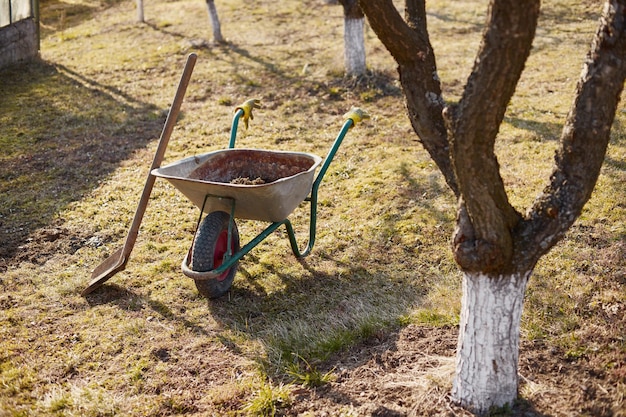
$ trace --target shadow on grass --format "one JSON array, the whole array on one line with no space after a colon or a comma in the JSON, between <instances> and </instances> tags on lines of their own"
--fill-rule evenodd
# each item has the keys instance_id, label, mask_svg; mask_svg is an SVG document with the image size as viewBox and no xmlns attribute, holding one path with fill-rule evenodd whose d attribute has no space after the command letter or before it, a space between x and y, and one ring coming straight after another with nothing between
<instances>
[{"instance_id":1,"label":"shadow on grass","mask_svg":"<svg viewBox=\"0 0 626 417\"><path fill-rule=\"evenodd\" d=\"M457 328L413 325L406 327L398 322L363 323L356 319L349 319L351 306L366 309L355 314L377 314L381 308L396 314L402 314L395 304L380 296L384 293L403 293L417 304L420 295L406 295L411 290L405 285L384 274L372 273L361 267L350 268L340 276L321 273L302 260L303 267L313 273L306 280L299 280L270 268L269 273L278 275L286 286L279 291L267 293L246 270L240 270L240 285L234 287L231 297L208 301L208 306L212 316L225 327L259 340L270 349L282 350L281 360L276 363L266 363L268 359L260 356L255 359L266 371L270 380L299 383L287 375L294 364L308 371L324 374L330 372L337 378L334 383L294 390L295 399L289 411L292 415L309 410L303 409L311 401L323 398L328 409L348 404L358 407L369 403L375 408L371 415L400 416L407 414L394 410L395 406L409 404L416 398L429 398L415 402L412 415L437 415L444 410L454 410L461 415L473 415L450 402L449 392L432 381L441 377L429 376L429 370L438 375L437 362L443 358L454 358L458 332ZM537 417L546 417L530 401L521 398L503 415ZM220 342L234 354L245 355L237 339L222 335ZM321 338L311 346L299 343L298 337L305 339ZM282 333L274 338L272 321L280 322L278 327ZM312 332L304 335L298 325L310 325ZM334 341L332 334L337 330L331 323L335 321L340 329ZM326 321L320 320L320 311L326 312ZM371 291L372 284L382 290L378 293ZM415 371L415 381L406 379ZM402 392L402 400L398 400L398 392ZM411 366L406 365L413 360L417 361ZM241 285L242 274L246 285ZM361 380L361 375L365 375L366 382ZM378 392L372 400L373 391ZM409 307L403 313L411 312Z\"/></svg>"},{"instance_id":2,"label":"shadow on grass","mask_svg":"<svg viewBox=\"0 0 626 417\"><path fill-rule=\"evenodd\" d=\"M514 117L505 117L504 121L516 128L525 130L538 135L544 140L549 141L559 141L563 125L560 123L548 123Z\"/></svg>"},{"instance_id":3,"label":"shadow on grass","mask_svg":"<svg viewBox=\"0 0 626 417\"><path fill-rule=\"evenodd\" d=\"M349 96L358 96L363 102L370 103L385 97L402 97L403 93L400 87L396 85L396 74L391 71L368 70L365 74L358 76L346 75L342 72L330 75L326 81L319 81L310 79L295 71L286 71L283 65L275 63L261 53L252 53L247 49L232 42L221 45L222 50L228 52L225 56L229 66L235 69L233 76L247 94L251 94L264 83L276 86L270 96L275 101L281 94L276 91L289 92L288 96L292 99L302 96L322 96L325 100L336 101L344 100ZM263 71L249 73L246 66L242 66L242 61L262 67Z\"/></svg>"},{"instance_id":4,"label":"shadow on grass","mask_svg":"<svg viewBox=\"0 0 626 417\"><path fill-rule=\"evenodd\" d=\"M60 0L45 0L40 2L40 11L41 33L42 38L54 33L63 31L79 25L83 22L92 18L96 14L113 7L124 1L122 0L107 0L91 3L85 3L70 1L68 2Z\"/></svg>"},{"instance_id":5,"label":"shadow on grass","mask_svg":"<svg viewBox=\"0 0 626 417\"><path fill-rule=\"evenodd\" d=\"M280 270L280 262L263 263L262 259L253 253L247 254L229 297L207 301L209 313L226 330L216 337L222 345L235 355L250 355L242 348L241 335L281 352L281 360L270 363L265 357L255 357L260 366L266 368L271 379L287 379L284 365L294 358L304 358L316 369L324 372L341 368L341 378L358 378L359 372L375 372L381 365L381 371L399 374L402 370L397 368L406 354L407 340L401 341L402 324L389 318L409 314L412 306L417 305L422 294L419 287L426 284L412 285L391 273L343 261L322 250L312 254L336 265L331 269L339 273L324 273L306 258L299 262L308 273L297 276ZM196 334L207 335L202 323L186 319L184 314L178 314L162 303L109 284L86 298L90 305L113 304L124 310L134 310L146 305L166 320L181 324ZM338 407L345 404L361 405L371 401L339 382L315 388L297 390L297 396L322 399ZM430 348L439 349L431 355L454 356L455 337L453 329L449 329L444 336L450 339L444 349L441 343L441 329L434 327L424 327L418 335L410 340L413 351L423 355ZM410 200L424 194L447 192L441 181L424 181L411 175L408 169L400 169L407 186L401 194L403 199ZM545 416L535 410L533 404L521 398L508 415ZM450 220L445 213L427 200L422 203L422 209L442 222ZM265 275L276 276L281 285L280 289L271 292L260 281ZM374 415L404 415L393 410L393 405L378 403ZM314 331L304 337L321 340L301 343L296 339L303 334L298 326L303 323ZM262 262L266 272L253 275L244 265ZM436 404L448 407L447 393L438 392L438 396L447 398ZM318 334L319 328L332 334L338 329L336 337ZM276 323L283 333L273 337ZM325 317L330 321L337 319L336 325L319 319ZM367 315L383 317L368 321ZM392 224L380 227L395 228ZM361 309L353 314L352 308ZM386 221L393 223L390 216ZM368 251L365 245L361 250ZM359 315L367 319L360 320Z\"/></svg>"},{"instance_id":6,"label":"shadow on grass","mask_svg":"<svg viewBox=\"0 0 626 417\"><path fill-rule=\"evenodd\" d=\"M150 140L158 137L164 121L155 106L137 101L119 90L91 80L64 67L37 60L3 70L0 74L2 81L0 85L0 216L0 271L11 264L32 232L57 221L60 212L70 203L78 200L99 186L100 182L137 149L146 146Z\"/></svg>"},{"instance_id":7,"label":"shadow on grass","mask_svg":"<svg viewBox=\"0 0 626 417\"><path fill-rule=\"evenodd\" d=\"M204 327L186 319L180 315L177 314L166 304L138 294L116 284L107 283L101 287L98 291L85 296L85 299L91 308L100 305L115 305L122 310L129 311L140 311L146 306L166 320L180 323L197 334L208 335L208 333Z\"/></svg>"}]
</instances>

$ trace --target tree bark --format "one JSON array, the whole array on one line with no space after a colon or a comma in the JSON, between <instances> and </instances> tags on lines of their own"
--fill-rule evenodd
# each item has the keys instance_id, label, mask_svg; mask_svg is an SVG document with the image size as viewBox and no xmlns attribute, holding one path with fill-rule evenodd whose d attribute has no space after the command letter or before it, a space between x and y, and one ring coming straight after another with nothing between
<instances>
[{"instance_id":1,"label":"tree bark","mask_svg":"<svg viewBox=\"0 0 626 417\"><path fill-rule=\"evenodd\" d=\"M364 29L365 17L358 4L358 0L340 0L344 10L344 64L347 75L356 76L363 76L366 72L366 56L364 38Z\"/></svg>"},{"instance_id":2,"label":"tree bark","mask_svg":"<svg viewBox=\"0 0 626 417\"><path fill-rule=\"evenodd\" d=\"M473 68L458 106L447 107L444 114L448 128L448 137L451 143L451 157L461 196L458 225L454 239L455 259L464 271L480 271L488 273L511 272L515 269L511 264L513 253L513 229L522 218L510 204L499 171L499 165L494 152L495 139L507 107L520 77L531 48L539 15L539 0L520 2L516 0L501 0L490 3L486 31Z\"/></svg>"},{"instance_id":3,"label":"tree bark","mask_svg":"<svg viewBox=\"0 0 626 417\"><path fill-rule=\"evenodd\" d=\"M345 17L344 22L344 57L346 70L346 74L352 76L361 76L366 74L366 56L364 44L364 25L365 21L364 17L357 19Z\"/></svg>"},{"instance_id":4,"label":"tree bark","mask_svg":"<svg viewBox=\"0 0 626 417\"><path fill-rule=\"evenodd\" d=\"M483 413L493 406L499 407L513 403L517 396L518 383L519 333L524 295L530 272L523 274L492 276L481 273L465 273L463 279L463 292L455 375L453 384L452 397L461 405L477 413Z\"/></svg>"},{"instance_id":5,"label":"tree bark","mask_svg":"<svg viewBox=\"0 0 626 417\"><path fill-rule=\"evenodd\" d=\"M214 0L206 0L206 3L209 16L210 22L212 26L213 38L216 43L224 43L224 39L221 32L221 27L217 11Z\"/></svg>"}]
</instances>

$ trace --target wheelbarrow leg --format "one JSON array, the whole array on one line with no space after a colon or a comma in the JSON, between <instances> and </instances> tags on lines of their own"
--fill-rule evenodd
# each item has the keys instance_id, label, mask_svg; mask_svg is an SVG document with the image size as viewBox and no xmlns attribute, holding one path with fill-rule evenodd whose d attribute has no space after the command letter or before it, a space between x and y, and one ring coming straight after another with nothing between
<instances>
[{"instance_id":1,"label":"wheelbarrow leg","mask_svg":"<svg viewBox=\"0 0 626 417\"><path fill-rule=\"evenodd\" d=\"M305 200L310 201L310 216L309 239L308 243L305 249L301 251L296 240L295 233L290 221L287 219L283 221L286 227L292 251L297 258L306 257L311 251L314 245L316 236L316 224L318 192L321 183L333 159L348 131L359 121L363 118L369 117L366 113L359 109L354 109L343 116L347 118L344 123L331 148L314 182L313 182L310 196Z\"/></svg>"}]
</instances>

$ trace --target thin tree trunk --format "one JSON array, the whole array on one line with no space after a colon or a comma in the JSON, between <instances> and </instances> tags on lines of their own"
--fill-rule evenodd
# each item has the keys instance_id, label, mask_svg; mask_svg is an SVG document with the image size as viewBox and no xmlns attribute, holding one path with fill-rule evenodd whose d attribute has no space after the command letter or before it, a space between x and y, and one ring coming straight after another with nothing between
<instances>
[{"instance_id":1,"label":"thin tree trunk","mask_svg":"<svg viewBox=\"0 0 626 417\"><path fill-rule=\"evenodd\" d=\"M525 290L531 271L524 274L503 275L495 277L479 273L465 273L463 279L463 289L461 318L457 352L457 361L452 396L460 405L478 413L485 413L493 406L501 407L508 403L512 405L517 397L518 382L519 332Z\"/></svg>"},{"instance_id":2,"label":"thin tree trunk","mask_svg":"<svg viewBox=\"0 0 626 417\"><path fill-rule=\"evenodd\" d=\"M144 23L145 19L144 18L144 13L143 0L136 0L137 8L137 21L140 23Z\"/></svg>"},{"instance_id":3,"label":"thin tree trunk","mask_svg":"<svg viewBox=\"0 0 626 417\"><path fill-rule=\"evenodd\" d=\"M344 13L344 62L346 74L358 76L364 75L366 71L366 55L364 43L364 29L365 17L359 5L357 0L339 0L343 7Z\"/></svg>"},{"instance_id":4,"label":"thin tree trunk","mask_svg":"<svg viewBox=\"0 0 626 417\"><path fill-rule=\"evenodd\" d=\"M364 44L364 27L365 17L355 18L347 16L344 19L344 56L347 75L353 75L357 76L364 75L366 71L366 54Z\"/></svg>"},{"instance_id":5,"label":"thin tree trunk","mask_svg":"<svg viewBox=\"0 0 626 417\"><path fill-rule=\"evenodd\" d=\"M215 42L219 43L223 43L224 39L221 32L221 27L214 0L206 0L206 3L210 20L212 26L213 34L213 38Z\"/></svg>"}]
</instances>

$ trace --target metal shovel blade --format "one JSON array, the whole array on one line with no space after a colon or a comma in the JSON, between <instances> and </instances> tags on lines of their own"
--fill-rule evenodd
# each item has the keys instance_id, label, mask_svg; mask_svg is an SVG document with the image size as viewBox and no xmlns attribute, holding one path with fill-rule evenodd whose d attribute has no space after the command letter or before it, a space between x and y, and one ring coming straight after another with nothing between
<instances>
[{"instance_id":1,"label":"metal shovel blade","mask_svg":"<svg viewBox=\"0 0 626 417\"><path fill-rule=\"evenodd\" d=\"M93 270L89 284L80 294L84 296L90 293L100 286L115 274L125 269L128 258L124 253L124 248L122 247L115 252L97 267Z\"/></svg>"}]
</instances>

